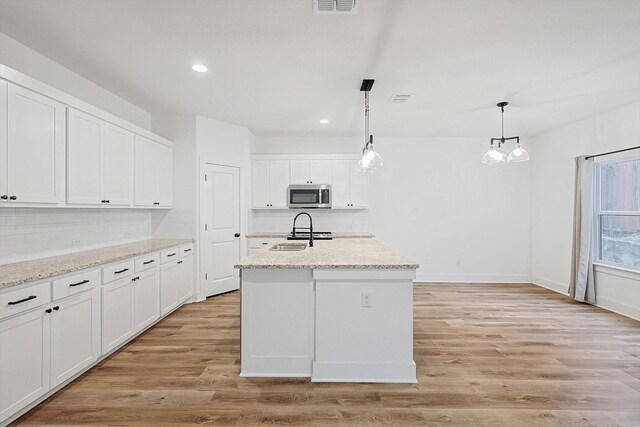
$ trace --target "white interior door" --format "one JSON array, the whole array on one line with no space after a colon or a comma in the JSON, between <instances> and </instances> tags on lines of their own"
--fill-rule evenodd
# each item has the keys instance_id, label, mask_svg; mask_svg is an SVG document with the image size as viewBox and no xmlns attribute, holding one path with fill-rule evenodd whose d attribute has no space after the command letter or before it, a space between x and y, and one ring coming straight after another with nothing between
<instances>
[{"instance_id":1,"label":"white interior door","mask_svg":"<svg viewBox=\"0 0 640 427\"><path fill-rule=\"evenodd\" d=\"M203 171L201 190L201 212L200 221L201 227L200 264L202 287L205 297L239 289L239 271L233 267L240 260L240 187L239 168L236 167L206 164Z\"/></svg>"}]
</instances>

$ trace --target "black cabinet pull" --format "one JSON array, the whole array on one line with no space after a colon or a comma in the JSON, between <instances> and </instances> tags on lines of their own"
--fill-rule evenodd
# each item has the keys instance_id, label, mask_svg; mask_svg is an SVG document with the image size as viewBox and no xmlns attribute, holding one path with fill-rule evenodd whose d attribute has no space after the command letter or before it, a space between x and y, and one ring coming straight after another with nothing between
<instances>
[{"instance_id":1,"label":"black cabinet pull","mask_svg":"<svg viewBox=\"0 0 640 427\"><path fill-rule=\"evenodd\" d=\"M91 281L87 279L86 279L82 281L77 283L69 284L70 287L73 287L85 284L85 283L89 283Z\"/></svg>"},{"instance_id":2,"label":"black cabinet pull","mask_svg":"<svg viewBox=\"0 0 640 427\"><path fill-rule=\"evenodd\" d=\"M101 203L105 203L105 200L101 200Z\"/></svg>"},{"instance_id":3,"label":"black cabinet pull","mask_svg":"<svg viewBox=\"0 0 640 427\"><path fill-rule=\"evenodd\" d=\"M17 198L15 195L14 196L10 196L9 199L12 200L16 200Z\"/></svg>"},{"instance_id":4,"label":"black cabinet pull","mask_svg":"<svg viewBox=\"0 0 640 427\"><path fill-rule=\"evenodd\" d=\"M176 253L171 253L173 254L168 254L167 257L171 257L176 255Z\"/></svg>"},{"instance_id":5,"label":"black cabinet pull","mask_svg":"<svg viewBox=\"0 0 640 427\"><path fill-rule=\"evenodd\" d=\"M151 260L144 262L143 261L143 265L145 265L155 262L155 260L151 259L153 260Z\"/></svg>"},{"instance_id":6,"label":"black cabinet pull","mask_svg":"<svg viewBox=\"0 0 640 427\"><path fill-rule=\"evenodd\" d=\"M5 200L9 199L8 198L8 195L2 195L1 197L0 195L0 199Z\"/></svg>"},{"instance_id":7,"label":"black cabinet pull","mask_svg":"<svg viewBox=\"0 0 640 427\"><path fill-rule=\"evenodd\" d=\"M181 264L184 262L182 261L178 261L177 264Z\"/></svg>"},{"instance_id":8,"label":"black cabinet pull","mask_svg":"<svg viewBox=\"0 0 640 427\"><path fill-rule=\"evenodd\" d=\"M48 314L52 312L52 309L46 309L45 312L46 313Z\"/></svg>"},{"instance_id":9,"label":"black cabinet pull","mask_svg":"<svg viewBox=\"0 0 640 427\"><path fill-rule=\"evenodd\" d=\"M119 274L125 272L129 270L130 269L126 268L124 269L119 271L115 271L114 274Z\"/></svg>"},{"instance_id":10,"label":"black cabinet pull","mask_svg":"<svg viewBox=\"0 0 640 427\"><path fill-rule=\"evenodd\" d=\"M193 249L188 248L190 249L185 249L184 252L189 252ZM237 235L236 237L238 237Z\"/></svg>"},{"instance_id":11,"label":"black cabinet pull","mask_svg":"<svg viewBox=\"0 0 640 427\"><path fill-rule=\"evenodd\" d=\"M141 277L137 276L131 279L132 281L136 281L140 279L140 278Z\"/></svg>"},{"instance_id":12,"label":"black cabinet pull","mask_svg":"<svg viewBox=\"0 0 640 427\"><path fill-rule=\"evenodd\" d=\"M53 306L53 310L57 311L61 308L59 306L55 306L54 308Z\"/></svg>"},{"instance_id":13,"label":"black cabinet pull","mask_svg":"<svg viewBox=\"0 0 640 427\"><path fill-rule=\"evenodd\" d=\"M14 301L8 302L8 305L15 305L32 300L37 298L37 296L33 296L33 295L26 298L16 301Z\"/></svg>"},{"instance_id":14,"label":"black cabinet pull","mask_svg":"<svg viewBox=\"0 0 640 427\"><path fill-rule=\"evenodd\" d=\"M110 200L107 199L105 202L106 203L110 203Z\"/></svg>"},{"instance_id":15,"label":"black cabinet pull","mask_svg":"<svg viewBox=\"0 0 640 427\"><path fill-rule=\"evenodd\" d=\"M235 233L234 236L235 237L237 238L240 237L240 233Z\"/></svg>"}]
</instances>

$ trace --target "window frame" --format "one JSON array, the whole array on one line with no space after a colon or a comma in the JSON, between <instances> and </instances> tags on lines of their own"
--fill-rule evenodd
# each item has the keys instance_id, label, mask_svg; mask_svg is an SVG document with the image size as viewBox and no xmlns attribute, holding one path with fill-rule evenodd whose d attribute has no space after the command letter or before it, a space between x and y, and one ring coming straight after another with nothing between
<instances>
[{"instance_id":1,"label":"window frame","mask_svg":"<svg viewBox=\"0 0 640 427\"><path fill-rule=\"evenodd\" d=\"M593 248L596 250L592 254L592 260L593 264L635 273L640 273L640 267L624 264L617 263L607 260L602 259L601 221L603 216L636 216L640 217L640 210L636 211L614 211L602 210L601 195L601 175L603 166L632 161L640 161L640 153L626 154L627 155L620 156L610 159L595 160L594 177L594 196L593 227L594 231L593 236Z\"/></svg>"}]
</instances>

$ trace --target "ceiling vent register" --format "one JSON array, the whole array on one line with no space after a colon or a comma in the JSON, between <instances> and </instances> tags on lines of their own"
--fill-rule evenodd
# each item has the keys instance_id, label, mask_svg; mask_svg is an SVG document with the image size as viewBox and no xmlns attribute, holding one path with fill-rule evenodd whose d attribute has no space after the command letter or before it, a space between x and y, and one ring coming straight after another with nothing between
<instances>
[{"instance_id":1,"label":"ceiling vent register","mask_svg":"<svg viewBox=\"0 0 640 427\"><path fill-rule=\"evenodd\" d=\"M313 7L314 13L319 14L352 14L356 13L357 7L357 0L313 0Z\"/></svg>"}]
</instances>

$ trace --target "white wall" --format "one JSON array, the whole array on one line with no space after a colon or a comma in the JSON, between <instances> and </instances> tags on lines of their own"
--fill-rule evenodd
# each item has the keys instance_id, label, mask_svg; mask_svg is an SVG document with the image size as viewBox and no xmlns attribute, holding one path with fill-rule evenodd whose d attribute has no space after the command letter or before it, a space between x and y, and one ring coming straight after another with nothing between
<instances>
[{"instance_id":1,"label":"white wall","mask_svg":"<svg viewBox=\"0 0 640 427\"><path fill-rule=\"evenodd\" d=\"M640 145L640 101L623 107L538 136L532 140L530 152L532 158L531 165L532 181L531 196L532 213L531 224L532 230L531 251L532 279L534 283L567 294L570 275L574 182L574 158L581 155L594 154ZM640 275L629 274L619 275L611 274L611 270L605 269L597 274L597 301L599 305L640 319Z\"/></svg>"},{"instance_id":2,"label":"white wall","mask_svg":"<svg viewBox=\"0 0 640 427\"><path fill-rule=\"evenodd\" d=\"M384 167L373 177L372 200L368 222L379 240L419 263L418 281L501 282L530 282L530 246L529 163L494 166L482 165L479 160L488 147L488 138L406 138L376 137L375 144L384 161ZM358 153L361 148L361 138L332 138L256 137L253 150L254 154L299 153Z\"/></svg>"},{"instance_id":3,"label":"white wall","mask_svg":"<svg viewBox=\"0 0 640 427\"><path fill-rule=\"evenodd\" d=\"M149 130L151 122L151 117L149 113L120 97L95 84L88 79L55 62L0 32L0 63L5 65L53 87L100 108L123 119Z\"/></svg>"}]
</instances>

